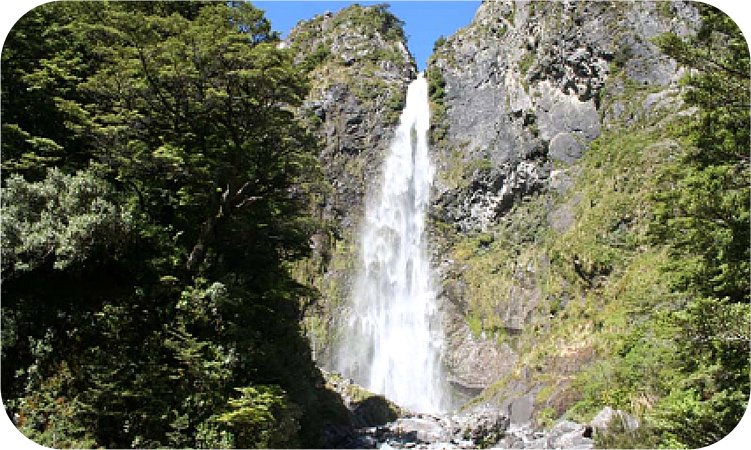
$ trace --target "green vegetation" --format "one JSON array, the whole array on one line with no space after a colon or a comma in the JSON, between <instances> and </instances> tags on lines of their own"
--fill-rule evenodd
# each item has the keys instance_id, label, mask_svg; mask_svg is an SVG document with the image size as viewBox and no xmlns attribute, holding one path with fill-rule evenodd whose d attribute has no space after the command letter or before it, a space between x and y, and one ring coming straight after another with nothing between
<instances>
[{"instance_id":1,"label":"green vegetation","mask_svg":"<svg viewBox=\"0 0 751 450\"><path fill-rule=\"evenodd\" d=\"M9 416L17 415L20 430L39 444L55 447L171 447L194 448L319 446L324 423L347 417L340 399L325 388L299 323L303 308L318 297L313 289L294 280L288 267L310 253L309 239L318 222L308 215L309 203L322 189L316 141L292 114L309 89L305 74L293 65L293 52L278 48L278 39L262 12L245 3L232 6L211 2L99 2L95 6L63 1L40 6L23 17L11 31L2 53L2 397Z\"/></svg>"},{"instance_id":2,"label":"green vegetation","mask_svg":"<svg viewBox=\"0 0 751 450\"><path fill-rule=\"evenodd\" d=\"M701 6L704 24L696 37L686 41L668 34L657 41L677 61L695 70L684 81L683 105L671 100L648 112L639 107L654 88L629 81L622 71L607 81L620 86L602 95L605 110L616 103L631 108L623 115L635 119L629 127L605 129L576 167L576 184L563 195L545 192L517 205L491 230L492 240L480 235L449 235L450 256L463 269L459 277L468 283L468 324L476 335L512 325L504 312L522 307L531 310L520 334L503 340L521 355L516 371L487 390L478 401L503 400L514 377L519 378L530 388L539 387L536 399L538 425L549 425L561 417L588 422L604 405L623 410L639 418L643 426L635 433L617 425L597 439L599 447L697 448L714 443L731 431L743 416L749 401L749 279L750 243L749 58L747 43L731 20L713 8ZM551 226L559 210L569 211L574 220L568 225ZM676 113L690 106L698 109L692 115Z\"/></svg>"},{"instance_id":3,"label":"green vegetation","mask_svg":"<svg viewBox=\"0 0 751 450\"><path fill-rule=\"evenodd\" d=\"M440 35L438 39L434 42L433 49L433 53L437 52L445 45L447 41L444 35Z\"/></svg>"},{"instance_id":4,"label":"green vegetation","mask_svg":"<svg viewBox=\"0 0 751 450\"><path fill-rule=\"evenodd\" d=\"M311 131L329 144L323 151L324 169L331 177L343 178L349 183L365 187L364 176L374 155L381 155L390 138L381 131L397 124L406 100L406 88L402 79L395 79L386 75L395 71L408 74L413 64L400 47L406 44L402 22L387 10L387 5L362 6L354 4L330 15L318 15L312 20L300 22L290 34L288 40L291 50L303 61L300 65L310 76L310 99L323 101L329 93L337 92L348 103L354 105L366 120L357 126L366 138L344 153L339 146L351 129L341 117L336 105L330 105L334 109L327 119L325 131L317 118L309 121ZM348 282L357 269L356 228L362 214L359 198L339 198L338 193L330 190L323 195L327 200L316 199L317 208L327 205L348 210L345 214L352 220L352 225L343 227L336 219L326 219L316 234L323 237L320 248L321 254L297 262L293 271L295 278L320 290L320 301L316 302L307 310L304 325L316 352L316 358L324 361L331 357L332 343L339 339L336 328L336 319L340 314L341 302L348 294ZM319 209L316 214L320 217L331 216Z\"/></svg>"},{"instance_id":5,"label":"green vegetation","mask_svg":"<svg viewBox=\"0 0 751 450\"><path fill-rule=\"evenodd\" d=\"M751 203L749 141L749 46L734 21L713 7L702 7L703 24L696 38L686 42L670 34L661 41L663 49L680 62L698 71L686 79L688 104L699 108L698 117L686 126L691 145L681 159L683 164L669 167L663 180L671 185L657 196L656 226L650 231L655 240L665 240L671 245L671 256L684 264L671 264L665 269L677 279L671 286L673 293L684 301L683 308L669 316L669 322L678 328L677 363L683 379L678 389L672 390L655 415L656 425L674 441L690 447L707 445L720 439L732 430L744 414L749 401L749 322L751 246L749 242L751 216L749 209Z\"/></svg>"},{"instance_id":6,"label":"green vegetation","mask_svg":"<svg viewBox=\"0 0 751 450\"><path fill-rule=\"evenodd\" d=\"M378 33L389 41L406 41L403 30L404 22L387 10L389 5L386 3L377 5L365 6L355 4L345 10L346 13L337 15L333 25L334 27L345 24L349 27L353 26L362 28L369 31L366 37L373 37L377 31Z\"/></svg>"},{"instance_id":7,"label":"green vegetation","mask_svg":"<svg viewBox=\"0 0 751 450\"><path fill-rule=\"evenodd\" d=\"M289 39L292 51L303 58L299 66L311 76L311 91L322 91L337 83L346 85L367 108L382 108L382 102L386 105L382 114L386 124L396 124L407 95L398 83L390 83L378 75L384 63L388 61L398 67L408 63L396 45L406 42L403 29L403 22L387 10L388 4L365 6L354 4L333 15L329 22L324 23L324 15L319 15L308 21L301 21L292 32ZM382 40L386 45L379 45L374 39ZM344 36L350 36L345 43ZM357 37L350 39L354 33Z\"/></svg>"},{"instance_id":8,"label":"green vegetation","mask_svg":"<svg viewBox=\"0 0 751 450\"><path fill-rule=\"evenodd\" d=\"M29 438L47 447L144 447L318 447L326 423L344 423L349 414L315 367L300 321L309 309L324 308L324 314L305 323L315 343L332 340L325 317L333 317L356 252L350 238L312 214L327 188L322 180L318 142L294 113L308 93L340 82L368 107L378 105L388 122L398 119L404 92L376 76L381 60L405 64L395 48L376 50L347 65L321 34L322 17L301 25L292 49L282 49L263 14L251 6L204 2L103 2L91 5L65 2L44 5L28 13L11 31L2 53L2 396L6 411ZM749 57L747 44L731 20L711 7L701 6L704 23L697 36L685 41L669 34L656 40L666 53L691 70L683 83L685 106L675 101L647 113L639 106L654 89L629 80L623 71L609 77L612 90L601 96L602 108L624 103L633 123L626 129L606 128L570 173L576 184L564 194L545 192L521 201L491 229L466 235L433 218L432 230L439 234L468 291L467 321L473 333L513 347L521 357L515 371L473 401L477 403L507 395L516 378L536 389L537 424L548 425L562 417L586 421L605 405L636 415L644 426L635 432L616 425L596 442L603 447L702 447L721 439L740 421L749 400L750 159L749 154ZM493 166L488 159L469 161L446 138L445 79L434 63L427 72L433 121L431 140L452 164L444 175L450 188ZM382 6L350 8L336 18L334 26L359 27L363 35L402 40L401 23ZM349 393L358 402L376 401L384 418L398 414L392 406L355 388ZM340 159L345 174L363 176L364 158ZM311 255L310 239L321 236L321 254ZM631 55L621 48L613 63L621 67ZM572 215L570 223L555 222L560 211ZM525 74L533 62L524 58L518 66ZM435 49L446 52L446 40L438 39ZM686 107L697 108L693 114L675 114Z\"/></svg>"},{"instance_id":9,"label":"green vegetation","mask_svg":"<svg viewBox=\"0 0 751 450\"><path fill-rule=\"evenodd\" d=\"M426 77L428 84L429 103L431 115L429 137L431 146L443 147L447 145L445 140L448 128L447 117L447 108L444 101L445 93L445 82L441 70L434 66L430 66L426 71Z\"/></svg>"}]
</instances>

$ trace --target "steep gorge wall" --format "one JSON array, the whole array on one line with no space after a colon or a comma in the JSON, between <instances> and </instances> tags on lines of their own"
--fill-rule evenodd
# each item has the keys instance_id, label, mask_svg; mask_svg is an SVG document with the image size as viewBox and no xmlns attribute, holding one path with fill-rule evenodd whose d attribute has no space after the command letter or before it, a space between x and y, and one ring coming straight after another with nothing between
<instances>
[{"instance_id":1,"label":"steep gorge wall","mask_svg":"<svg viewBox=\"0 0 751 450\"><path fill-rule=\"evenodd\" d=\"M327 12L297 24L283 44L296 51L298 63L310 71L311 89L300 112L322 143L319 159L328 190L313 208L325 226L314 236L314 256L298 269L300 279L318 288L322 295L314 310L309 312L305 321L316 358L324 367L334 367L333 343L339 338L339 321L348 317L346 300L358 269L360 229L367 193L377 191L375 184L380 178L381 166L405 103L407 85L418 75L414 59L407 49L402 22L386 10L386 6L367 6L353 5L336 12Z\"/></svg>"},{"instance_id":2,"label":"steep gorge wall","mask_svg":"<svg viewBox=\"0 0 751 450\"><path fill-rule=\"evenodd\" d=\"M530 2L490 1L482 4L471 24L444 41L431 58L428 69L443 85L443 116L437 118L434 128L444 128L434 143L440 182L437 188L436 214L446 222L459 223L463 230L482 229L493 223L521 197L549 186L557 166L569 165L579 160L589 143L599 136L601 128L610 125L601 107L604 84L613 70L622 71L631 81L645 85L667 87L679 79L676 63L661 53L649 39L669 31L684 35L697 20L697 12L690 4L678 2Z\"/></svg>"},{"instance_id":3,"label":"steep gorge wall","mask_svg":"<svg viewBox=\"0 0 751 450\"><path fill-rule=\"evenodd\" d=\"M614 246L601 245L600 228L605 224L586 222L608 216L607 232L634 239L640 226L636 209L637 183L647 184L643 174L626 175L634 169L606 161L613 169L603 176L602 161L593 166L587 154L591 146L623 138L636 130L651 134L635 144L663 157L675 143L659 137L661 128L684 113L678 82L683 72L673 60L663 55L652 39L669 31L684 37L699 25L695 5L684 2L534 2L484 1L470 25L438 43L427 69L433 104L432 150L438 171L432 210L434 261L442 287L440 302L445 312L449 346L445 356L455 387L508 409L513 422L526 423L545 414L556 418L581 398L569 388L579 372L606 354L603 318L596 311L613 309L607 290L618 278L609 274L629 268L624 259L604 257ZM597 203L611 188L616 206ZM638 155L641 147L624 149ZM600 241L590 243L587 232Z\"/></svg>"},{"instance_id":4,"label":"steep gorge wall","mask_svg":"<svg viewBox=\"0 0 751 450\"><path fill-rule=\"evenodd\" d=\"M534 2L484 1L470 25L439 42L426 70L431 90L431 148L436 175L430 221L432 257L448 345L444 360L459 398L493 403L507 409L516 424L559 417L582 397L572 386L583 369L607 356L607 338L629 322L617 305L619 278L644 269L624 261L657 259L660 255L618 250L622 243L636 240L645 214L638 204L649 182L650 166L674 152L676 143L662 136L662 129L686 113L680 98L682 69L650 40L668 31L687 36L698 24L698 12L691 2ZM381 162L402 108L407 85L417 74L400 22L382 7L351 7L336 13L326 13L298 25L285 43L297 51L299 63L311 69L312 90L301 112L324 143L319 160L331 189L315 208L327 225L316 237L315 255L300 271L301 278L319 288L323 296L306 321L318 362L331 368L338 321L347 318L346 300L357 269L359 228L368 189L379 180ZM651 296L661 295L658 281Z\"/></svg>"}]
</instances>

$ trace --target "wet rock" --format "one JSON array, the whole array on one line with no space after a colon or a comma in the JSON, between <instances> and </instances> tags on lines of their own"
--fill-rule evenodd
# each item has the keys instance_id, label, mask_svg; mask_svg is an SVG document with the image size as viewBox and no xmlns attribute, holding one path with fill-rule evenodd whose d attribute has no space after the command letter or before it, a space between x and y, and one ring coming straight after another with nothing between
<instances>
[{"instance_id":1,"label":"wet rock","mask_svg":"<svg viewBox=\"0 0 751 450\"><path fill-rule=\"evenodd\" d=\"M452 414L416 414L408 413L396 420L382 426L361 428L354 433L352 439L343 446L346 448L386 448L447 449L465 449L488 448L497 443L504 437L509 425L509 419L500 409L487 406L482 406Z\"/></svg>"},{"instance_id":2,"label":"wet rock","mask_svg":"<svg viewBox=\"0 0 751 450\"><path fill-rule=\"evenodd\" d=\"M408 417L399 419L389 426L398 435L410 442L433 443L448 442L452 439L449 430L436 417L426 416L419 416L415 417Z\"/></svg>"},{"instance_id":3,"label":"wet rock","mask_svg":"<svg viewBox=\"0 0 751 450\"><path fill-rule=\"evenodd\" d=\"M508 429L504 437L495 448L532 449L589 449L594 448L594 443L592 439L586 436L589 426L569 421L561 421L556 424L548 431L535 430L528 425L520 426L513 426Z\"/></svg>"},{"instance_id":4,"label":"wet rock","mask_svg":"<svg viewBox=\"0 0 751 450\"><path fill-rule=\"evenodd\" d=\"M355 427L362 428L383 425L396 419L407 412L381 395L377 395L356 384L352 380L335 373L322 370L328 388L340 395L346 407L351 413L351 421Z\"/></svg>"},{"instance_id":5,"label":"wet rock","mask_svg":"<svg viewBox=\"0 0 751 450\"><path fill-rule=\"evenodd\" d=\"M407 412L396 420L380 426L360 428L352 432L349 439L342 443L336 448L425 449L436 450L502 448L509 449L589 449L594 447L591 437L592 426L569 421L559 421L548 431L534 429L529 421L522 425L511 425L511 419L503 409L485 405L480 405L457 412L446 414L416 414Z\"/></svg>"},{"instance_id":6,"label":"wet rock","mask_svg":"<svg viewBox=\"0 0 751 450\"><path fill-rule=\"evenodd\" d=\"M586 426L575 422L567 421L562 421L554 425L547 438L547 448L556 449L556 448L569 449L590 449L594 447L594 441L590 438L583 436L588 431Z\"/></svg>"},{"instance_id":7,"label":"wet rock","mask_svg":"<svg viewBox=\"0 0 751 450\"><path fill-rule=\"evenodd\" d=\"M453 425L453 434L455 442L464 441L470 441L481 448L491 446L501 440L510 423L509 417L499 409L487 406L472 409L459 415L452 417Z\"/></svg>"}]
</instances>

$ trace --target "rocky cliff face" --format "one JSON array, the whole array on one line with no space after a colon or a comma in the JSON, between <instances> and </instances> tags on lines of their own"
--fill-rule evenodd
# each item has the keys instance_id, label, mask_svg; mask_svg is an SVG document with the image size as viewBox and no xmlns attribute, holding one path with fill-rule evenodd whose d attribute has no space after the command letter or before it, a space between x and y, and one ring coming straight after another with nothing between
<instances>
[{"instance_id":1,"label":"rocky cliff face","mask_svg":"<svg viewBox=\"0 0 751 450\"><path fill-rule=\"evenodd\" d=\"M686 36L698 23L698 14L693 4L681 2L533 2L487 1L479 8L471 24L454 35L438 41L427 68L433 103L432 151L438 169L432 210L435 265L442 283L441 304L446 313L449 349L445 357L457 389L469 393L483 389L509 412L514 423L528 423L540 408L554 404L552 392L564 393L563 384L545 392L546 404L538 401L544 385L532 382L526 353L556 331L555 314L587 294L570 288L568 281L556 278L555 255L536 248L542 237L563 233L573 228L581 196L571 191L582 169L579 163L591 144L607 130L629 127L659 110L680 111L677 83L682 73L675 62L662 54L651 39L667 31ZM566 377L597 356L591 345L573 342L558 371ZM605 275L607 270L589 265L586 277ZM567 402L563 398L554 408L558 415ZM573 270L588 264L573 262ZM555 344L554 353L567 344Z\"/></svg>"},{"instance_id":2,"label":"rocky cliff face","mask_svg":"<svg viewBox=\"0 0 751 450\"><path fill-rule=\"evenodd\" d=\"M575 163L611 117L602 118L602 90L613 69L622 70L630 81L647 85L667 87L679 78L676 63L660 53L650 39L669 31L686 34L697 21L697 12L690 4L678 2L531 2L489 1L482 4L471 24L443 42L429 62L428 71L437 73L431 78L442 81L444 93L441 100L447 112L434 126L446 128L441 139L434 139L439 178L435 212L443 221L458 225L464 230L482 230L494 223L520 198L550 186L557 167ZM458 178L455 172L464 169Z\"/></svg>"},{"instance_id":3,"label":"rocky cliff face","mask_svg":"<svg viewBox=\"0 0 751 450\"><path fill-rule=\"evenodd\" d=\"M471 24L450 37L440 39L427 67L432 111L431 149L437 173L430 216L431 248L448 346L444 359L458 398L497 405L515 427L538 426L561 415L582 397L572 380L609 351L602 343L616 327L607 318L623 288L613 272L641 271L627 262L642 255L632 246L644 215L638 203L654 165L670 158L677 145L660 131L688 112L680 99L680 66L660 52L652 38L670 31L682 36L693 32L699 21L695 5L687 2L565 2L487 1L479 8ZM326 13L299 25L285 42L298 53L298 62L311 70L312 88L302 112L322 140L321 163L331 188L315 208L328 225L316 238L316 255L299 274L320 289L323 298L306 320L317 358L325 367L332 358L331 350L356 268L359 224L365 202L366 184L378 181L381 162L402 108L407 85L417 72L406 46L400 22L383 8L354 6L337 13Z\"/></svg>"},{"instance_id":4,"label":"rocky cliff face","mask_svg":"<svg viewBox=\"0 0 751 450\"><path fill-rule=\"evenodd\" d=\"M342 313L356 269L360 220L363 216L366 192L376 192L370 184L378 180L382 162L405 103L407 85L417 74L415 63L407 48L401 21L386 10L386 5L363 7L355 4L336 13L326 12L296 26L283 44L296 51L298 63L310 71L311 88L300 114L307 119L311 128L323 143L319 159L329 188L314 208L326 225L315 237L315 257L299 270L300 276L317 287L323 295L317 306L318 310L309 314L307 324L317 359L325 366L331 362L331 343L338 328L335 322L346 315Z\"/></svg>"},{"instance_id":5,"label":"rocky cliff face","mask_svg":"<svg viewBox=\"0 0 751 450\"><path fill-rule=\"evenodd\" d=\"M356 5L334 14L327 12L297 26L290 34L286 44L297 50L297 62L311 68L312 88L304 107L307 112L318 119L318 131L325 143L321 158L326 175L334 188L334 196L327 200L331 215L348 227L353 220L343 220L356 205L361 202L365 192L364 179L371 179L372 171L377 171L383 150L387 146L404 103L406 85L417 75L414 62L406 47L404 35L399 21L382 7L361 7Z\"/></svg>"}]
</instances>

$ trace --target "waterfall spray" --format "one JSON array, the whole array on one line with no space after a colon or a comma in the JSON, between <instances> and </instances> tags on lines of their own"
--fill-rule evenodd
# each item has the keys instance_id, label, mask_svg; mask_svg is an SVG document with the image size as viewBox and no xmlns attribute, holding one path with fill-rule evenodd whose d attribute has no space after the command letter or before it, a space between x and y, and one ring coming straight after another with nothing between
<instances>
[{"instance_id":1,"label":"waterfall spray","mask_svg":"<svg viewBox=\"0 0 751 450\"><path fill-rule=\"evenodd\" d=\"M400 405L417 412L443 412L447 407L446 383L440 360L442 335L435 305L435 295L431 286L431 273L426 244L425 224L433 173L428 154L427 135L429 124L428 85L422 75L408 87L406 105L384 166L380 195L367 205L361 244L361 266L351 300L352 309L338 353L339 370L373 392L379 393Z\"/></svg>"}]
</instances>

